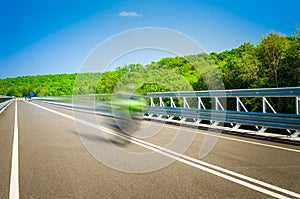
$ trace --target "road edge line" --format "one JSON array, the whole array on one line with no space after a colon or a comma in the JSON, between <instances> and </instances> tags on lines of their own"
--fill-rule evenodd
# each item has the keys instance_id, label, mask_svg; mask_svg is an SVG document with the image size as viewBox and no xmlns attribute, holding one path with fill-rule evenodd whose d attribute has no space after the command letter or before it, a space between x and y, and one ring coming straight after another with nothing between
<instances>
[{"instance_id":1,"label":"road edge line","mask_svg":"<svg viewBox=\"0 0 300 199\"><path fill-rule=\"evenodd\" d=\"M15 100L15 112L14 131L13 139L12 154L11 172L10 181L10 188L9 199L19 199L19 174L18 149L18 117L17 100Z\"/></svg>"}]
</instances>

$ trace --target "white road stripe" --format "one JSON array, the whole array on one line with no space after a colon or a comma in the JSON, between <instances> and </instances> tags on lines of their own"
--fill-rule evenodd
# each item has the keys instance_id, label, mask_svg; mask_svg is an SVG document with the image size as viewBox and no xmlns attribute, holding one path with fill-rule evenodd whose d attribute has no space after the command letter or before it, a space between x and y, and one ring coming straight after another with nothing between
<instances>
[{"instance_id":1,"label":"white road stripe","mask_svg":"<svg viewBox=\"0 0 300 199\"><path fill-rule=\"evenodd\" d=\"M178 153L156 145L140 140L138 141L142 143L147 143L147 145L151 146L160 150L164 151L177 157L183 158L185 159L199 164L216 170L233 176L246 180L271 189L290 195L300 198L300 194L281 188L264 182L247 176L237 173L221 167L202 161L183 154ZM138 140L135 138L130 138L136 140Z\"/></svg>"},{"instance_id":2,"label":"white road stripe","mask_svg":"<svg viewBox=\"0 0 300 199\"><path fill-rule=\"evenodd\" d=\"M156 152L186 164L202 170L218 176L241 185L263 193L272 196L276 198L289 198L285 196L269 190L264 188L265 187L273 190L279 192L298 198L300 198L300 194L287 190L265 182L231 171L221 167L216 166L182 154L164 148L138 139L129 137L125 135L119 134L119 133L104 127L82 120L78 119L74 117L39 105L28 102L31 104L38 107L48 111L62 116L79 122L106 132L107 133L115 135L123 138L124 139L131 140L133 143ZM242 180L243 179L259 185L264 187L258 186Z\"/></svg>"},{"instance_id":3,"label":"white road stripe","mask_svg":"<svg viewBox=\"0 0 300 199\"><path fill-rule=\"evenodd\" d=\"M289 151L300 153L300 150L289 148L277 146L275 145L265 144L257 142L250 141L234 138L227 137L225 136L212 134L206 133L199 131L198 131L195 133L205 135L216 137L218 137L224 139L240 142L256 145L267 147L279 149ZM163 126L172 129L177 129L180 127L176 127L166 124ZM195 132L187 128L186 128L183 130L190 132ZM154 125L152 124L154 123L149 122L145 122L145 123Z\"/></svg>"},{"instance_id":4,"label":"white road stripe","mask_svg":"<svg viewBox=\"0 0 300 199\"><path fill-rule=\"evenodd\" d=\"M10 189L9 198L12 199L19 199L19 176L18 149L18 115L17 104L17 100L15 100L15 113L14 132L13 138L12 157L11 169L10 184Z\"/></svg>"}]
</instances>

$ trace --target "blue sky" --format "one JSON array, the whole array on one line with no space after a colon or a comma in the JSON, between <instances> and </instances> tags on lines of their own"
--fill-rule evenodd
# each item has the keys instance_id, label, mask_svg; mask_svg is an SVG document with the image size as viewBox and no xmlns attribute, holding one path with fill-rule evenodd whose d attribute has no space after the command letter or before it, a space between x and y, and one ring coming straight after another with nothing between
<instances>
[{"instance_id":1,"label":"blue sky","mask_svg":"<svg viewBox=\"0 0 300 199\"><path fill-rule=\"evenodd\" d=\"M121 32L136 28L149 27L156 27L172 29L183 33L198 42L208 52L219 52L237 47L246 41L255 44L260 41L261 37L273 31L288 35L292 35L296 30L295 25L300 22L300 1L296 0L275 1L263 0L242 1L238 0L217 0L213 1L195 0L123 0L51 0L37 1L29 0L25 1L16 0L12 1L0 1L0 24L1 28L0 35L0 78L44 74L71 73L79 71L81 65L93 48L110 37ZM118 62L120 65L131 62L137 62L146 63L168 55L161 53L149 53L149 57L137 56L131 56Z\"/></svg>"}]
</instances>

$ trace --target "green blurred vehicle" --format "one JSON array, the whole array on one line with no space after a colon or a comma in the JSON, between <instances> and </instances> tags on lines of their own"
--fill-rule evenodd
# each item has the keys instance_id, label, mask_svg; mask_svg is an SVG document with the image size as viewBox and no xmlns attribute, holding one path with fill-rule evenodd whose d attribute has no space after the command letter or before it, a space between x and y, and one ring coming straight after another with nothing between
<instances>
[{"instance_id":1,"label":"green blurred vehicle","mask_svg":"<svg viewBox=\"0 0 300 199\"><path fill-rule=\"evenodd\" d=\"M140 127L142 119L143 121L144 109L146 105L146 104L143 98L142 97L135 94L129 93L125 93L121 92L123 93L118 93L113 96L112 101L112 105L111 105L113 117L115 122L119 129L121 129L123 133L130 135L133 135Z\"/></svg>"}]
</instances>

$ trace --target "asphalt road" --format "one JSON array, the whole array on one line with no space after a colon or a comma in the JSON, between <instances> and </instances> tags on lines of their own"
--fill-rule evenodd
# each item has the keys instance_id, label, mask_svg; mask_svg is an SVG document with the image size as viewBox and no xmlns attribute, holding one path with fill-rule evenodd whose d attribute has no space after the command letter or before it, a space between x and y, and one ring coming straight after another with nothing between
<instances>
[{"instance_id":1,"label":"asphalt road","mask_svg":"<svg viewBox=\"0 0 300 199\"><path fill-rule=\"evenodd\" d=\"M170 125L148 121L144 121L140 131L133 136L138 138L122 137L121 131L116 126L113 118L69 110L40 103L17 101L8 106L0 115L0 198L12 198L16 196L23 198L286 198L300 198L300 146L290 145L247 138L232 135L220 134L189 128ZM13 145L17 145L18 150L17 158L13 158ZM17 127L18 140L14 144L14 135ZM17 161L18 169L12 169L13 161ZM17 126L15 124L15 115L17 107ZM18 178L14 178L13 172L17 173ZM11 189L15 192L13 196Z\"/></svg>"}]
</instances>

